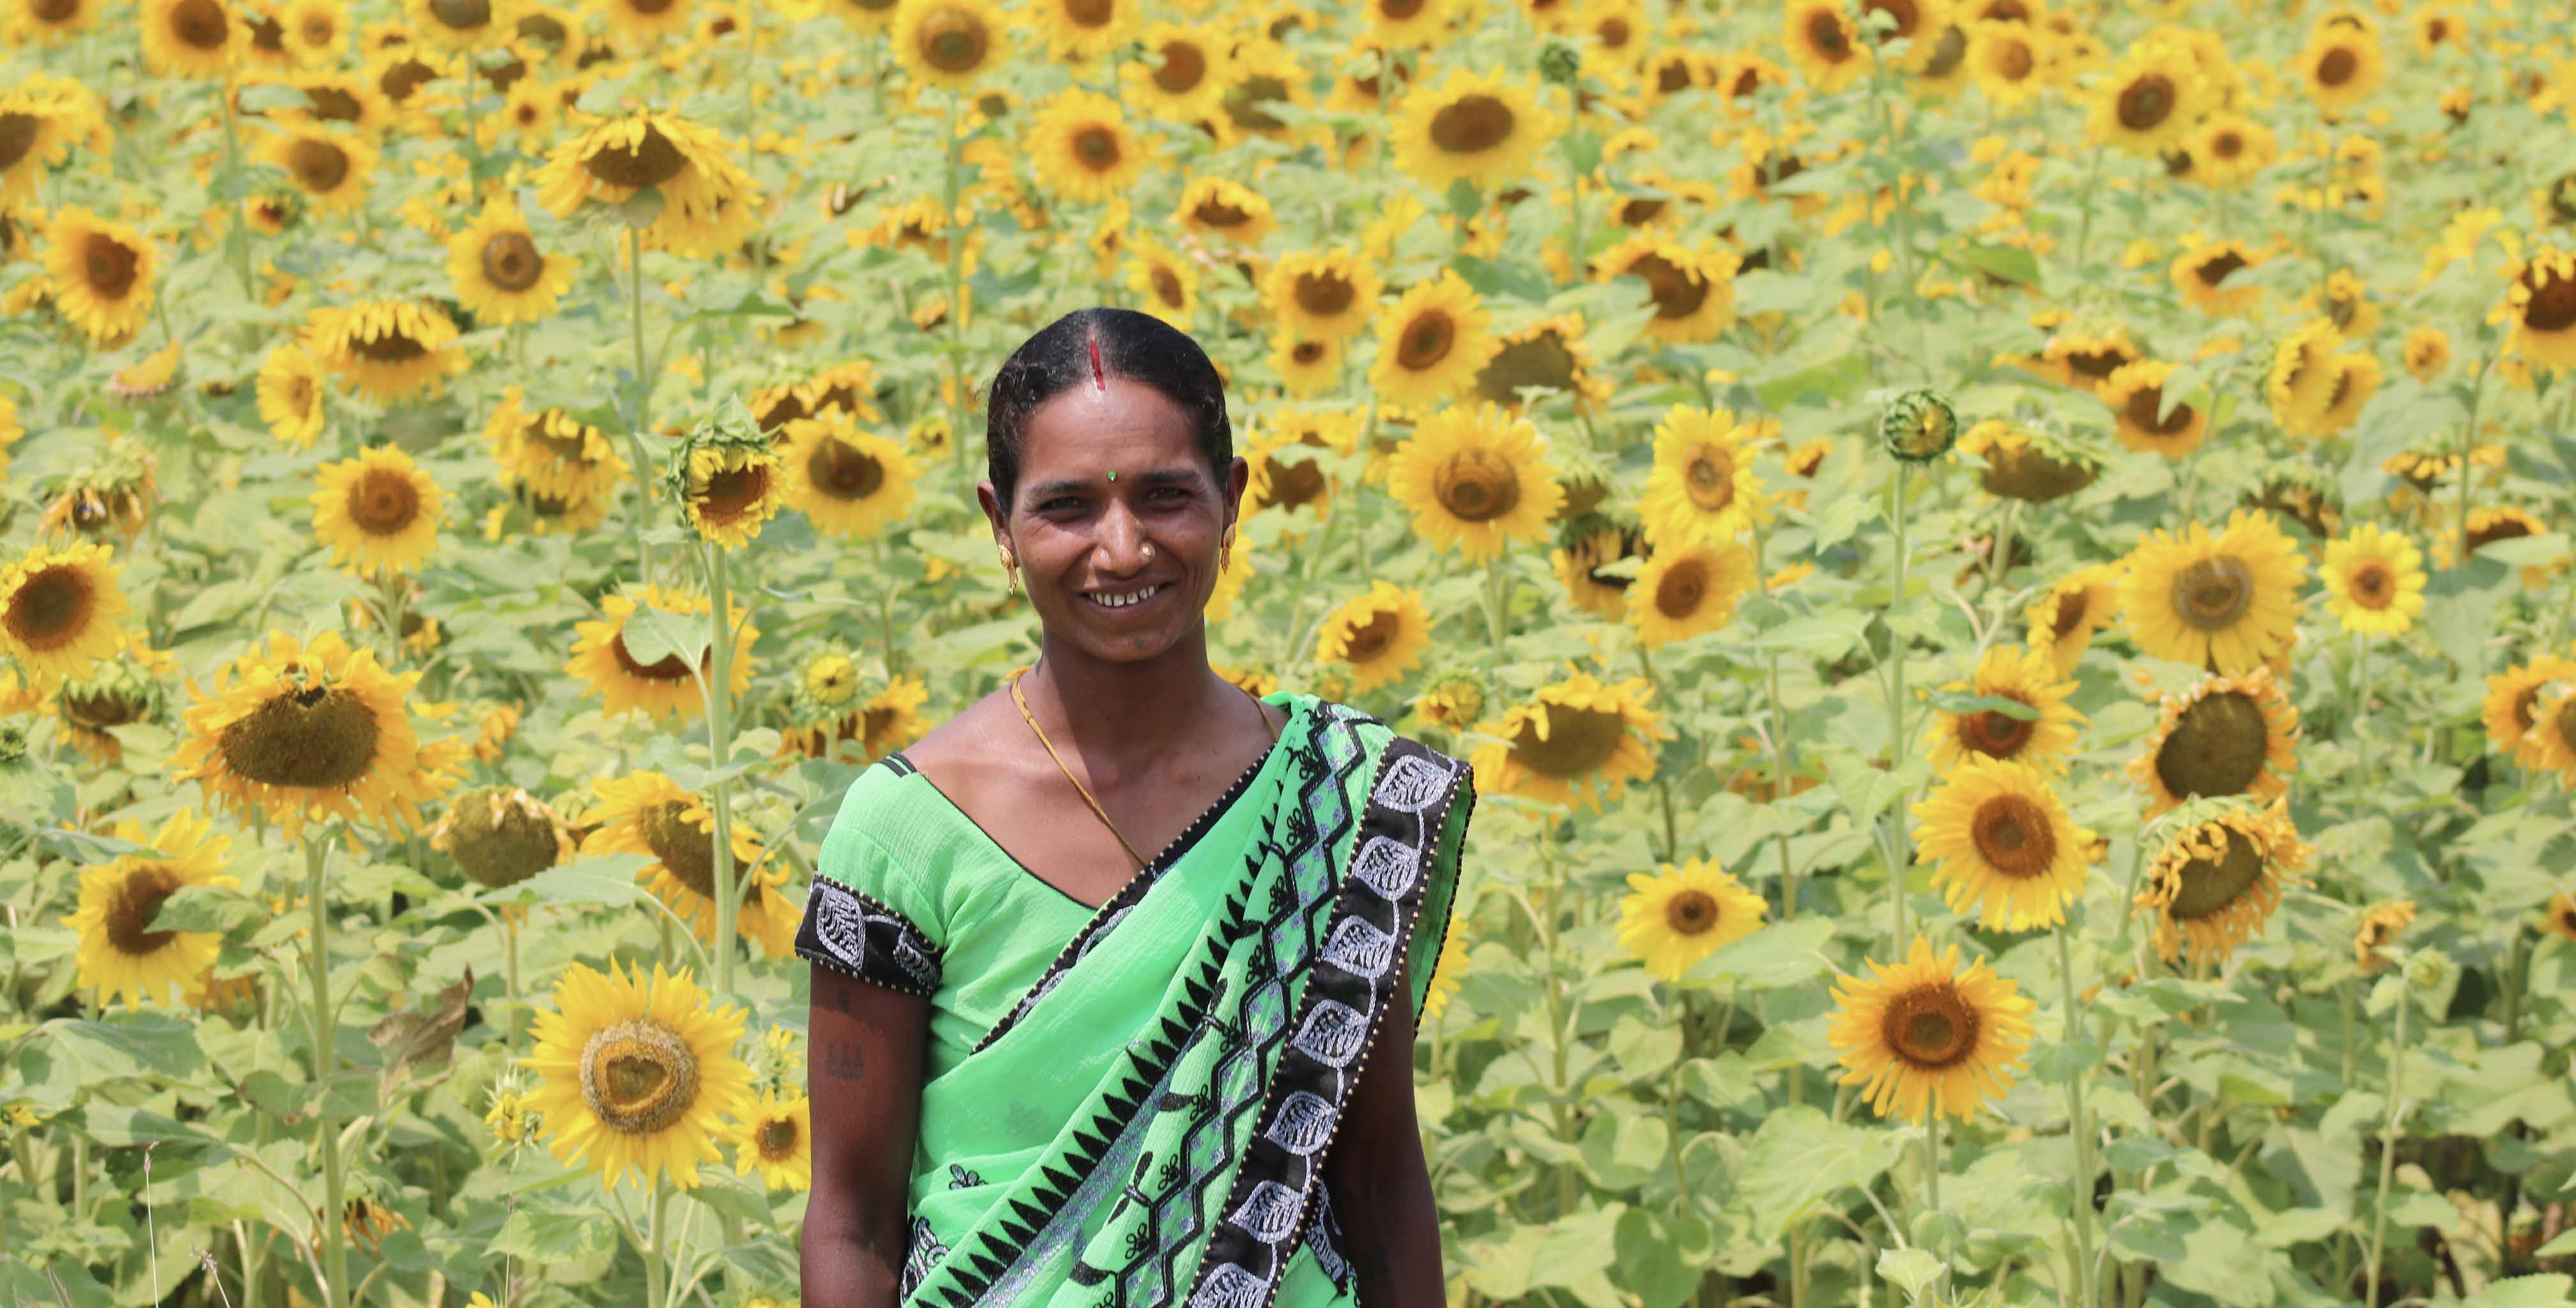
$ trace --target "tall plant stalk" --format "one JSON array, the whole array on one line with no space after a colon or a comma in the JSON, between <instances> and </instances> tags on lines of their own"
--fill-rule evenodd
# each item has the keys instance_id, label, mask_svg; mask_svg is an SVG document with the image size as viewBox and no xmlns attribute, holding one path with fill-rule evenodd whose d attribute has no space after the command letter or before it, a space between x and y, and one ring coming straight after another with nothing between
<instances>
[{"instance_id":1,"label":"tall plant stalk","mask_svg":"<svg viewBox=\"0 0 2576 1308\"><path fill-rule=\"evenodd\" d=\"M1907 579L1908 545L1905 495L1912 465L1899 460L1890 486L1889 507L1894 543L1893 580L1884 620L1888 628L1888 705L1889 731L1888 768L1892 773L1901 768L1907 747L1905 702L1907 645L1895 622L1904 602ZM1900 957L1905 953L1908 922L1906 900L1907 844L1901 802L1884 819L1888 827L1887 856L1890 881L1893 947Z\"/></svg>"},{"instance_id":2,"label":"tall plant stalk","mask_svg":"<svg viewBox=\"0 0 2576 1308\"><path fill-rule=\"evenodd\" d=\"M634 408L627 432L629 453L638 494L636 515L632 522L632 539L637 552L639 586L651 584L653 573L651 548L647 535L653 524L652 464L644 442L652 385L645 354L641 298L641 229L630 223L627 228L628 270L628 313L635 385Z\"/></svg>"},{"instance_id":3,"label":"tall plant stalk","mask_svg":"<svg viewBox=\"0 0 2576 1308\"><path fill-rule=\"evenodd\" d=\"M2080 1070L2069 1078L2070 1132L2075 1148L2075 1170L2071 1196L2074 1213L2075 1257L2078 1308L2093 1308L2095 1301L2091 1246L2092 1198L2095 1172L2091 1153L2092 1137L2084 1094L2086 1075ZM2064 1019L2062 1040L2071 1047L2082 1034L2072 977L2067 925L2062 923L2054 930Z\"/></svg>"},{"instance_id":4,"label":"tall plant stalk","mask_svg":"<svg viewBox=\"0 0 2576 1308\"><path fill-rule=\"evenodd\" d=\"M345 1180L329 1086L337 1071L334 1012L329 977L329 920L325 895L328 840L318 826L305 843L310 946L308 960L315 1083L318 1093L314 1112L317 1143L324 1169L324 1206L315 1234L323 1270L326 1308L350 1308L346 1247L342 1226Z\"/></svg>"},{"instance_id":5,"label":"tall plant stalk","mask_svg":"<svg viewBox=\"0 0 2576 1308\"><path fill-rule=\"evenodd\" d=\"M708 796L714 819L714 880L716 915L712 1001L720 1004L734 993L737 921L740 897L736 887L737 874L731 842L730 782L724 771L729 759L733 727L729 683L734 628L730 617L727 551L723 545L710 541L703 544L711 600L709 678L705 690L711 767L717 771Z\"/></svg>"},{"instance_id":6,"label":"tall plant stalk","mask_svg":"<svg viewBox=\"0 0 2576 1308\"><path fill-rule=\"evenodd\" d=\"M2393 1038L2389 1054L2388 1097L2381 1135L2381 1152L2369 1254L2365 1266L2367 1308L2380 1308L2380 1270L2385 1249L2388 1197L2392 1185L2397 1132L2402 1113L2402 1062L2406 1049L2408 1013L2413 1001L2401 976Z\"/></svg>"}]
</instances>

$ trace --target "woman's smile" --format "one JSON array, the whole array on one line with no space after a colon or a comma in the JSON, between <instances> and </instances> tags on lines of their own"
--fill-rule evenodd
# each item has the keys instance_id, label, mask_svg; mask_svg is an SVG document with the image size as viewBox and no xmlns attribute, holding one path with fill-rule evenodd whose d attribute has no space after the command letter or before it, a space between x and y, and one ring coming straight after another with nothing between
<instances>
[{"instance_id":1,"label":"woman's smile","mask_svg":"<svg viewBox=\"0 0 2576 1308\"><path fill-rule=\"evenodd\" d=\"M1137 616L1150 609L1159 610L1159 601L1173 588L1167 583L1156 583L1119 590L1098 590L1082 592L1095 610L1124 617Z\"/></svg>"}]
</instances>

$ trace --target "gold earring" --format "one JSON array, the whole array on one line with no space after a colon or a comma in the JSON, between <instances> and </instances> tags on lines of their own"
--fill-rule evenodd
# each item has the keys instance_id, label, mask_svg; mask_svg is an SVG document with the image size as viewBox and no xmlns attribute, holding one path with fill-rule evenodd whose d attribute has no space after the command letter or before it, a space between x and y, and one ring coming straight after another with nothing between
<instances>
[{"instance_id":1,"label":"gold earring","mask_svg":"<svg viewBox=\"0 0 2576 1308\"><path fill-rule=\"evenodd\" d=\"M1015 557L1005 549L1000 556L1009 579L1009 585L1007 593L1017 595L1019 588Z\"/></svg>"}]
</instances>

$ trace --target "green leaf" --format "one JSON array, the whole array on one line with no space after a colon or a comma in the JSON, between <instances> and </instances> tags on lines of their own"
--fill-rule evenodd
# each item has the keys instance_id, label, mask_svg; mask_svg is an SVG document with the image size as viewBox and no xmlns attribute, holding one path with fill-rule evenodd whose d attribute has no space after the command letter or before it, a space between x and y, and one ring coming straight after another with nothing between
<instances>
[{"instance_id":1,"label":"green leaf","mask_svg":"<svg viewBox=\"0 0 2576 1308\"><path fill-rule=\"evenodd\" d=\"M2039 281L2039 266L2035 255L2027 249L2016 246L1982 245L1968 246L1961 254L1961 259L1975 269L2017 285L2037 285Z\"/></svg>"},{"instance_id":2,"label":"green leaf","mask_svg":"<svg viewBox=\"0 0 2576 1308\"><path fill-rule=\"evenodd\" d=\"M1621 1214L1615 1229L1616 1271L1620 1284L1641 1298L1640 1308L1674 1308L1687 1301L1698 1287L1716 1245L1709 1223L1688 1213L1666 1213L1632 1207Z\"/></svg>"},{"instance_id":3,"label":"green leaf","mask_svg":"<svg viewBox=\"0 0 2576 1308\"><path fill-rule=\"evenodd\" d=\"M177 1080L189 1077L206 1066L204 1056L196 1042L193 1024L156 1013L117 1014L102 1021L62 1019L46 1024L68 1066L86 1082L135 1077Z\"/></svg>"},{"instance_id":4,"label":"green leaf","mask_svg":"<svg viewBox=\"0 0 2576 1308\"><path fill-rule=\"evenodd\" d=\"M310 103L305 93L295 85L280 83L260 83L241 88L237 94L237 105L244 114L264 114L281 110L298 110L306 108Z\"/></svg>"},{"instance_id":5,"label":"green leaf","mask_svg":"<svg viewBox=\"0 0 2576 1308\"><path fill-rule=\"evenodd\" d=\"M1835 923L1828 915L1810 915L1789 921L1767 924L1749 935L1719 948L1684 974L1687 984L1711 985L1719 978L1758 990L1770 990L1800 984L1827 971L1829 963L1819 952L1832 937Z\"/></svg>"},{"instance_id":6,"label":"green leaf","mask_svg":"<svg viewBox=\"0 0 2576 1308\"><path fill-rule=\"evenodd\" d=\"M2460 1308L2556 1308L2571 1302L2571 1292L2576 1292L2576 1279L2564 1274L2536 1274L2494 1281L2460 1303ZM2550 1243L2553 1248L2567 1238L2562 1236ZM2546 1257L2550 1247L2544 1247L2539 1253Z\"/></svg>"},{"instance_id":7,"label":"green leaf","mask_svg":"<svg viewBox=\"0 0 2576 1308\"><path fill-rule=\"evenodd\" d=\"M490 905L623 905L644 898L648 892L635 879L637 873L654 862L651 856L627 851L583 858L541 872L511 887L483 892L477 899Z\"/></svg>"},{"instance_id":8,"label":"green leaf","mask_svg":"<svg viewBox=\"0 0 2576 1308\"><path fill-rule=\"evenodd\" d=\"M1983 712L1994 712L2019 721L2036 721L2040 716L2037 710L2019 700L2001 696L1980 696L1954 691L1939 691L1929 697L1930 705L1937 710L1963 716Z\"/></svg>"},{"instance_id":9,"label":"green leaf","mask_svg":"<svg viewBox=\"0 0 2576 1308\"><path fill-rule=\"evenodd\" d=\"M757 1188L758 1174L741 1175L711 1168L700 1172L699 1185L688 1192L690 1196L720 1215L732 1217L748 1225L761 1226L770 1222L771 1214L765 1195Z\"/></svg>"},{"instance_id":10,"label":"green leaf","mask_svg":"<svg viewBox=\"0 0 2576 1308\"><path fill-rule=\"evenodd\" d=\"M621 639L629 656L639 665L649 668L665 659L676 658L691 667L702 665L709 647L709 637L705 623L698 616L673 613L646 605L639 605L623 625Z\"/></svg>"},{"instance_id":11,"label":"green leaf","mask_svg":"<svg viewBox=\"0 0 2576 1308\"><path fill-rule=\"evenodd\" d=\"M1769 1112L1748 1146L1738 1183L1764 1239L1778 1242L1828 1198L1845 1189L1871 1184L1901 1156L1907 1138L1891 1131L1835 1122L1814 1106L1800 1105Z\"/></svg>"},{"instance_id":12,"label":"green leaf","mask_svg":"<svg viewBox=\"0 0 2576 1308\"><path fill-rule=\"evenodd\" d=\"M1446 200L1451 213L1463 224L1477 215L1483 207L1481 191L1471 182L1462 178L1452 182L1446 193Z\"/></svg>"},{"instance_id":13,"label":"green leaf","mask_svg":"<svg viewBox=\"0 0 2576 1308\"><path fill-rule=\"evenodd\" d=\"M1811 395L1825 401L1845 398L1865 383L1869 368L1868 356L1863 351L1853 353L1778 376L1757 385L1756 394L1765 409L1776 411L1787 408Z\"/></svg>"},{"instance_id":14,"label":"green leaf","mask_svg":"<svg viewBox=\"0 0 2576 1308\"><path fill-rule=\"evenodd\" d=\"M522 1207L511 1214L489 1246L492 1252L539 1262L561 1262L577 1260L610 1251L615 1245L614 1227L595 1212L549 1212Z\"/></svg>"},{"instance_id":15,"label":"green leaf","mask_svg":"<svg viewBox=\"0 0 2576 1308\"><path fill-rule=\"evenodd\" d=\"M2568 548L2568 534L2563 532L2550 532L2537 535L2499 540L2480 546L2476 552L2478 556L2492 558L2508 564L2523 566L2543 566L2555 563L2566 555Z\"/></svg>"},{"instance_id":16,"label":"green leaf","mask_svg":"<svg viewBox=\"0 0 2576 1308\"><path fill-rule=\"evenodd\" d=\"M217 886L193 885L183 887L164 900L149 926L156 931L189 932L224 932L251 920L267 916L254 901L234 890Z\"/></svg>"},{"instance_id":17,"label":"green leaf","mask_svg":"<svg viewBox=\"0 0 2576 1308\"><path fill-rule=\"evenodd\" d=\"M1877 1261L1876 1272L1880 1278L1902 1287L1911 1301L1920 1303L1942 1274L1944 1266L1940 1259L1921 1248L1908 1248L1882 1250Z\"/></svg>"},{"instance_id":18,"label":"green leaf","mask_svg":"<svg viewBox=\"0 0 2576 1308\"><path fill-rule=\"evenodd\" d=\"M2534 1252L2533 1257L2540 1259L2546 1259L2576 1253L2576 1228L2571 1228L2562 1232L2541 1246Z\"/></svg>"}]
</instances>

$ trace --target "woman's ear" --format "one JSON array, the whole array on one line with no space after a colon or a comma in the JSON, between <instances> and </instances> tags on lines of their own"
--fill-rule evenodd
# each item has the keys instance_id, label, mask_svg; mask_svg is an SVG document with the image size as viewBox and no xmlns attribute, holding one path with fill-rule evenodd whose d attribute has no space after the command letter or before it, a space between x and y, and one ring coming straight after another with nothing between
<instances>
[{"instance_id":1,"label":"woman's ear","mask_svg":"<svg viewBox=\"0 0 2576 1308\"><path fill-rule=\"evenodd\" d=\"M1005 544L1009 539L1007 510L1001 505L995 488L989 478L978 482L976 490L979 506L983 511L992 530L997 546Z\"/></svg>"},{"instance_id":2,"label":"woman's ear","mask_svg":"<svg viewBox=\"0 0 2576 1308\"><path fill-rule=\"evenodd\" d=\"M1250 470L1248 461L1244 456L1236 455L1231 460L1226 471L1226 484L1223 498L1227 509L1226 522L1230 524L1239 522L1241 514L1241 500L1248 487Z\"/></svg>"}]
</instances>

